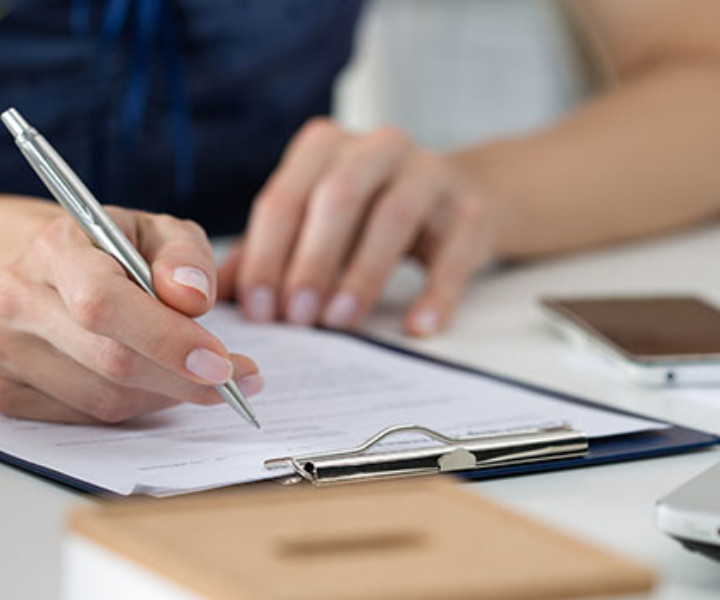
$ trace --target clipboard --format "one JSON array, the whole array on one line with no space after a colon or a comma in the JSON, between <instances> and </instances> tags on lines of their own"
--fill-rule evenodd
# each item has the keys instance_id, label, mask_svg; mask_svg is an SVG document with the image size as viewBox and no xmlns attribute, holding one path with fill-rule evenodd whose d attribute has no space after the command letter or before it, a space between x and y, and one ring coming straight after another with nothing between
<instances>
[{"instance_id":1,"label":"clipboard","mask_svg":"<svg viewBox=\"0 0 720 600\"><path fill-rule=\"evenodd\" d=\"M293 484L305 481L318 486L426 475L433 473L452 473L466 480L478 480L582 467L664 456L703 449L720 443L720 436L654 419L669 426L665 429L589 439L582 432L565 425L463 438L451 438L420 425L406 424L388 426L357 447L330 452L298 456L269 458L264 462L267 469L291 467L294 475L278 478L283 484ZM415 359L535 392L570 403L578 404L602 411L634 417L643 417L636 413L604 405L572 395L480 369L462 365L396 346L362 334L346 333L353 338ZM439 443L409 451L371 453L373 448L383 440L400 433L419 433ZM466 462L449 460L463 455Z\"/></svg>"},{"instance_id":2,"label":"clipboard","mask_svg":"<svg viewBox=\"0 0 720 600\"><path fill-rule=\"evenodd\" d=\"M471 438L450 438L416 424L390 424L360 446L317 455L293 457L267 457L266 466L292 465L295 475L278 477L281 483L295 483L306 480L317 485L402 477L437 472L450 472L464 479L473 480L511 476L655 457L697 450L720 443L720 436L654 419L669 426L665 429L599 438L586 439L583 433L558 424L545 428L479 436ZM541 394L565 402L582 405L597 410L634 417L643 417L637 414L508 377L429 356L356 333L346 333L348 337L421 361ZM88 482L0 451L0 461L80 491L108 497L121 496ZM368 462L375 464L376 454L367 451L389 435L410 430L426 435L435 443L418 449L409 454L401 453L383 457L385 466L381 469L368 468ZM328 465L338 457L345 460L343 477L314 477L301 467L306 463ZM454 458L464 455L467 462L443 469L440 464L449 460L446 456L454 452ZM496 445L504 460L489 460L487 444ZM472 454L475 446L479 445L475 465L470 464L468 453ZM515 453L518 444L529 453ZM429 467L428 455L435 456L435 463Z\"/></svg>"},{"instance_id":3,"label":"clipboard","mask_svg":"<svg viewBox=\"0 0 720 600\"><path fill-rule=\"evenodd\" d=\"M720 443L720 436L710 433L678 425L659 419L652 420L668 425L666 429L605 437L588 440L586 452L559 453L544 460L531 460L480 466L474 469L456 470L455 475L467 480L479 480L606 464L651 458L700 450ZM348 335L375 346L419 360L541 394L572 404L577 404L601 411L633 417L644 417L634 412L608 406L580 397L481 369L456 363L397 346L369 336L349 332ZM541 429L529 433L541 433Z\"/></svg>"}]
</instances>

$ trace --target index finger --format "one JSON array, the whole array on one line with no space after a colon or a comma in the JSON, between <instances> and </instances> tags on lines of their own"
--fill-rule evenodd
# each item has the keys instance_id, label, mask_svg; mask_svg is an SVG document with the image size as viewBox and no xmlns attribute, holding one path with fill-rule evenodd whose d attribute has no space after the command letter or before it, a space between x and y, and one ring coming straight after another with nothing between
<instances>
[{"instance_id":1,"label":"index finger","mask_svg":"<svg viewBox=\"0 0 720 600\"><path fill-rule=\"evenodd\" d=\"M139 250L151 266L155 291L160 299L170 306L189 316L196 317L208 311L215 303L217 285L216 269L213 251L205 232L196 222L185 221L166 215L153 215L146 213L130 213L116 209L113 213L122 219L132 218Z\"/></svg>"},{"instance_id":2,"label":"index finger","mask_svg":"<svg viewBox=\"0 0 720 600\"><path fill-rule=\"evenodd\" d=\"M168 370L202 384L223 384L233 376L233 366L227 351L221 342L193 320L151 297L128 279L113 258L96 248L80 247L59 247L51 259L51 277L49 283L57 289L72 317L87 331L113 339L130 348Z\"/></svg>"},{"instance_id":3,"label":"index finger","mask_svg":"<svg viewBox=\"0 0 720 600\"><path fill-rule=\"evenodd\" d=\"M340 146L349 137L328 120L316 120L305 126L292 142L279 167L258 197L252 212L246 236L242 271L238 273L237 288L244 308L251 319L266 321L275 318L279 304L278 297L285 268L302 221L304 212L310 193Z\"/></svg>"}]
</instances>

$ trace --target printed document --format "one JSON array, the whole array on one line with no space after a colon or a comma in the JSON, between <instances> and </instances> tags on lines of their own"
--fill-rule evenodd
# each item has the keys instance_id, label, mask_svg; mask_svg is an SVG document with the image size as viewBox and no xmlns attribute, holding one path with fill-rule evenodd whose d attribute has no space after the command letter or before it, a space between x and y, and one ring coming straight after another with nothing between
<instances>
[{"instance_id":1,"label":"printed document","mask_svg":"<svg viewBox=\"0 0 720 600\"><path fill-rule=\"evenodd\" d=\"M0 452L119 494L171 495L276 477L263 466L264 459L352 448L387 426L402 424L423 425L452 436L475 435L484 432L520 429L564 422L586 433L590 438L662 428L664 424L563 401L544 394L414 358L344 334L275 324L263 325L244 323L232 306L218 306L200 321L232 350L254 358L266 379L266 389L251 401L263 428L258 432L225 404L209 407L183 405L116 426L70 426L0 418Z\"/></svg>"}]
</instances>

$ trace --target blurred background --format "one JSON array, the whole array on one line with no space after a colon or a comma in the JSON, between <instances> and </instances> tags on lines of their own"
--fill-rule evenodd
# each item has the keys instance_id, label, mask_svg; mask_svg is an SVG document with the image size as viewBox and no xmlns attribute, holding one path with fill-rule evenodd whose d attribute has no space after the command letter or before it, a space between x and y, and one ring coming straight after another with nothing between
<instances>
[{"instance_id":1,"label":"blurred background","mask_svg":"<svg viewBox=\"0 0 720 600\"><path fill-rule=\"evenodd\" d=\"M445 150L503 135L533 130L554 121L590 92L596 79L591 58L564 3L557 0L371 0L366 7L357 37L355 57L337 84L335 114L342 123L354 130L365 131L381 124L392 123L408 131L419 144L437 150Z\"/></svg>"}]
</instances>

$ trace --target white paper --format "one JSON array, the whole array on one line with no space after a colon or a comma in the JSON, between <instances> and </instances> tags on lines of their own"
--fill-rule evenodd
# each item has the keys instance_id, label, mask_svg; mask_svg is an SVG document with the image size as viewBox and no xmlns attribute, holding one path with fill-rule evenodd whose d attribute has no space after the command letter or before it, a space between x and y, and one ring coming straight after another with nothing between
<instances>
[{"instance_id":1,"label":"white paper","mask_svg":"<svg viewBox=\"0 0 720 600\"><path fill-rule=\"evenodd\" d=\"M354 447L388 425L407 424L423 425L453 436L566 422L594 437L661 428L663 424L590 408L412 358L339 334L280 325L253 325L242 322L233 308L221 305L201 321L233 350L254 357L266 379L266 390L251 401L263 428L258 432L225 405L210 407L185 405L144 417L122 426L105 427L56 425L0 418L0 451L126 496L133 493L166 495L253 481L276 475L263 469L264 459Z\"/></svg>"}]
</instances>

